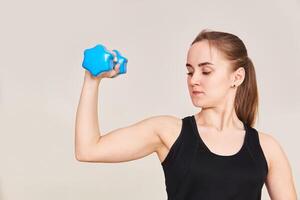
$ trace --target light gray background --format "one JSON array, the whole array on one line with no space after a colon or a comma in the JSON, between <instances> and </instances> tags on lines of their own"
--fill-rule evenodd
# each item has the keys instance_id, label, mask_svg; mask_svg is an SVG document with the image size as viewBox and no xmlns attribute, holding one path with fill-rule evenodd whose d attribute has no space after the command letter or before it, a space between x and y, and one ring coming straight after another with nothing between
<instances>
[{"instance_id":1,"label":"light gray background","mask_svg":"<svg viewBox=\"0 0 300 200\"><path fill-rule=\"evenodd\" d=\"M109 164L97 163L81 163L76 160L74 154L74 136L75 114L83 82L84 70L81 66L84 49L92 47L97 44L103 44L112 49L118 49L128 60L128 73L113 79L104 79L99 88L99 116L100 128L103 134L114 129L125 126L150 116L165 114L183 117L198 112L199 108L193 107L187 90L185 62L189 45L199 32L205 28L234 33L243 40L254 63L257 75L260 101L259 120L255 127L260 131L271 134L278 139L287 154L291 164L296 184L297 191L299 191L299 132L300 96L299 92L300 78L300 38L300 2L295 0L207 1L144 1L140 0L118 1L114 0L100 1L5 1L1 0L0 11L1 34L0 41L0 135L0 200L39 200L68 199L73 200L92 199L149 199L166 199L164 176L159 160L155 154L130 162ZM269 199L264 186L263 191L264 199Z\"/></svg>"}]
</instances>

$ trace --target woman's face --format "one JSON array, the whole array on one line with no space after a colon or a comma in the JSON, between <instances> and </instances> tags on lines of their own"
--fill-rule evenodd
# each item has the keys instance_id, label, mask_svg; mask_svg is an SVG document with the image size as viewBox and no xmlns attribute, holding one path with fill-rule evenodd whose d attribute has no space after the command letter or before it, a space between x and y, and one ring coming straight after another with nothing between
<instances>
[{"instance_id":1,"label":"woman's face","mask_svg":"<svg viewBox=\"0 0 300 200\"><path fill-rule=\"evenodd\" d=\"M208 41L204 40L196 43L191 46L188 52L186 65L187 69L187 82L190 96L195 107L213 107L228 102L225 100L235 95L230 91L234 91L230 87L232 83L232 76L230 64L223 56L219 51L212 46L210 51Z\"/></svg>"}]
</instances>

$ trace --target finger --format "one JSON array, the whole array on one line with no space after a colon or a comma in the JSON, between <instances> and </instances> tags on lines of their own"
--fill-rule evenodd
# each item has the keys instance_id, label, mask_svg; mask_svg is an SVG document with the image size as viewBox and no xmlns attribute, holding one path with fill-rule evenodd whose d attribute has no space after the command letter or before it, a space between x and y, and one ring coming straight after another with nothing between
<instances>
[{"instance_id":1,"label":"finger","mask_svg":"<svg viewBox=\"0 0 300 200\"><path fill-rule=\"evenodd\" d=\"M115 72L119 72L120 66L119 62L118 64L116 64L113 68L113 69Z\"/></svg>"},{"instance_id":2,"label":"finger","mask_svg":"<svg viewBox=\"0 0 300 200\"><path fill-rule=\"evenodd\" d=\"M108 72L103 72L99 74L101 75L99 76L103 77L107 77L108 76Z\"/></svg>"},{"instance_id":3,"label":"finger","mask_svg":"<svg viewBox=\"0 0 300 200\"><path fill-rule=\"evenodd\" d=\"M109 74L110 77L114 76L114 75L118 73L114 70L111 70Z\"/></svg>"},{"instance_id":4,"label":"finger","mask_svg":"<svg viewBox=\"0 0 300 200\"><path fill-rule=\"evenodd\" d=\"M119 73L119 64L117 64L111 72L110 76L111 74L111 77L114 77L118 75Z\"/></svg>"},{"instance_id":5,"label":"finger","mask_svg":"<svg viewBox=\"0 0 300 200\"><path fill-rule=\"evenodd\" d=\"M118 61L116 52L115 52L111 50L109 50L114 56L114 57L113 61L116 62Z\"/></svg>"}]
</instances>

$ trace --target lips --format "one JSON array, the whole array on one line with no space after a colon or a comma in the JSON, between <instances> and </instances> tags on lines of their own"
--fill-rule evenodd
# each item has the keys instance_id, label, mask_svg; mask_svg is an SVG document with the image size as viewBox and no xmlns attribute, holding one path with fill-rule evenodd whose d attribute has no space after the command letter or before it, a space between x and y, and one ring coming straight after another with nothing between
<instances>
[{"instance_id":1,"label":"lips","mask_svg":"<svg viewBox=\"0 0 300 200\"><path fill-rule=\"evenodd\" d=\"M195 95L201 95L205 93L203 92L197 91L193 91L192 94Z\"/></svg>"},{"instance_id":2,"label":"lips","mask_svg":"<svg viewBox=\"0 0 300 200\"><path fill-rule=\"evenodd\" d=\"M195 93L203 93L205 92L193 90L192 92Z\"/></svg>"}]
</instances>

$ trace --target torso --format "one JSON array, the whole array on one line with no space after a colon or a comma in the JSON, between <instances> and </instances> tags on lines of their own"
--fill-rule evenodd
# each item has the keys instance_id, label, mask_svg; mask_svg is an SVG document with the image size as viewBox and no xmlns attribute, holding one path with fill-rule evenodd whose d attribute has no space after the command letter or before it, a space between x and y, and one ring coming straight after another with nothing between
<instances>
[{"instance_id":1,"label":"torso","mask_svg":"<svg viewBox=\"0 0 300 200\"><path fill-rule=\"evenodd\" d=\"M236 153L241 147L243 142L243 131L237 131L235 136L226 133L222 138L218 136L220 138L215 137L211 137L212 134L209 135L209 131L204 131L201 133L201 137L212 152L222 155L232 155ZM159 133L162 143L161 147L157 149L157 155L161 163L162 163L168 154L171 147L179 136L182 126L182 120L179 118L171 116L167 116L169 117L164 118L165 121L160 129ZM266 134L258 131L260 143L263 151L265 155L268 165L270 168L270 163L271 151L269 151L270 147L268 147L267 142L268 138ZM230 137L230 142L223 139L226 137ZM198 129L201 129L198 124Z\"/></svg>"}]
</instances>

